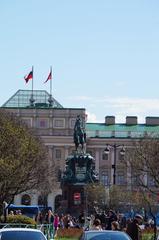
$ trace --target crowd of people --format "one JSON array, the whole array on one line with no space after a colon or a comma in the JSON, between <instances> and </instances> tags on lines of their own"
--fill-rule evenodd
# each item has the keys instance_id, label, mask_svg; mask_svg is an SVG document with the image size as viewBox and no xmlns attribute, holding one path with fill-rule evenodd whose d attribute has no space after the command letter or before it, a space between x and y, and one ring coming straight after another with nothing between
<instances>
[{"instance_id":1,"label":"crowd of people","mask_svg":"<svg viewBox=\"0 0 159 240\"><path fill-rule=\"evenodd\" d=\"M38 215L36 220L38 224L46 223L54 225L53 226L55 231L60 228L82 228L85 230L96 230L103 231L101 230L125 231L132 239L133 240L141 240L141 232L140 225L143 221L143 217L142 216L138 214L132 219L126 219L124 215L125 214L116 214L113 210L109 210L106 215L104 211L100 214L93 214L86 218L83 212L77 217L74 217L69 214L62 215L54 214L50 209L45 215L45 217L40 214Z\"/></svg>"},{"instance_id":2,"label":"crowd of people","mask_svg":"<svg viewBox=\"0 0 159 240\"><path fill-rule=\"evenodd\" d=\"M97 230L101 231L104 230L123 231L127 233L131 238L133 240L141 240L141 235L142 231L140 226L143 222L143 218L141 214L137 214L132 218L126 218L124 214L120 213L117 213L111 209L106 212L104 210L102 213L90 214L87 218L83 211L78 216L74 217L73 215L69 214L61 214L53 213L51 209L46 212L39 212L39 214L35 217L35 221L36 221L38 225L44 225L49 224L54 229L54 233L56 233L59 228L63 229L66 228L81 228L86 231L89 230ZM23 214L20 209L15 211L11 211L10 210L9 215L21 215ZM149 222L145 222L145 228L148 227L153 227L154 223L153 225L152 220L149 224Z\"/></svg>"}]
</instances>

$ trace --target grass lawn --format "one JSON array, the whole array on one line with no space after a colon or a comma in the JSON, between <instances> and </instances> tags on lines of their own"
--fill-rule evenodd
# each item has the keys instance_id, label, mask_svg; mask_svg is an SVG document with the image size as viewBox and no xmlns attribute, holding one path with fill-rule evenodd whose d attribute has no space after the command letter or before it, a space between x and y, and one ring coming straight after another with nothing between
<instances>
[{"instance_id":1,"label":"grass lawn","mask_svg":"<svg viewBox=\"0 0 159 240\"><path fill-rule=\"evenodd\" d=\"M142 240L153 240L154 236L152 233L146 233L142 234Z\"/></svg>"}]
</instances>

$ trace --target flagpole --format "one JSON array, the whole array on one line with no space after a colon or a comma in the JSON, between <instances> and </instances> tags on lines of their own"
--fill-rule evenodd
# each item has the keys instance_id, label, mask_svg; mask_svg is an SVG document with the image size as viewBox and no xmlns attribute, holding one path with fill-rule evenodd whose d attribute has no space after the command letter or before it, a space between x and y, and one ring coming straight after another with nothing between
<instances>
[{"instance_id":1,"label":"flagpole","mask_svg":"<svg viewBox=\"0 0 159 240\"><path fill-rule=\"evenodd\" d=\"M34 105L35 99L34 101L33 92L33 84L34 72L33 73L34 69L32 65L32 88L31 93L30 104L32 108Z\"/></svg>"},{"instance_id":2,"label":"flagpole","mask_svg":"<svg viewBox=\"0 0 159 240\"><path fill-rule=\"evenodd\" d=\"M50 70L51 75L50 84L50 96L52 96L52 67L51 65Z\"/></svg>"},{"instance_id":3,"label":"flagpole","mask_svg":"<svg viewBox=\"0 0 159 240\"><path fill-rule=\"evenodd\" d=\"M32 68L32 97L33 95L33 82L34 76L33 69L33 65Z\"/></svg>"},{"instance_id":4,"label":"flagpole","mask_svg":"<svg viewBox=\"0 0 159 240\"><path fill-rule=\"evenodd\" d=\"M50 81L50 95L48 100L49 104L49 105L51 108L53 104L52 91L52 65L50 68L50 75L49 73L50 79L49 77Z\"/></svg>"}]
</instances>

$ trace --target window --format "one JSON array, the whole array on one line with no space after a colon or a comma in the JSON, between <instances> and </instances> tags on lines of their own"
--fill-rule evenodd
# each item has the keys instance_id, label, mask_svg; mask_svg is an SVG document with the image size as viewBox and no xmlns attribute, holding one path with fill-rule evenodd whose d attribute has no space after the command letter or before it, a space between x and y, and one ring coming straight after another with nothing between
<instances>
[{"instance_id":1,"label":"window","mask_svg":"<svg viewBox=\"0 0 159 240\"><path fill-rule=\"evenodd\" d=\"M95 132L96 136L94 137L99 137L99 130L96 130L96 134Z\"/></svg>"},{"instance_id":2,"label":"window","mask_svg":"<svg viewBox=\"0 0 159 240\"><path fill-rule=\"evenodd\" d=\"M121 154L119 150L118 155L119 162L120 161L124 161L124 159L125 155Z\"/></svg>"},{"instance_id":3,"label":"window","mask_svg":"<svg viewBox=\"0 0 159 240\"><path fill-rule=\"evenodd\" d=\"M38 119L38 127L41 128L48 128L48 119Z\"/></svg>"},{"instance_id":4,"label":"window","mask_svg":"<svg viewBox=\"0 0 159 240\"><path fill-rule=\"evenodd\" d=\"M55 198L55 211L60 207L62 199L62 195L57 195Z\"/></svg>"},{"instance_id":5,"label":"window","mask_svg":"<svg viewBox=\"0 0 159 240\"><path fill-rule=\"evenodd\" d=\"M31 199L29 195L27 194L26 194L22 196L21 203L23 205L31 205Z\"/></svg>"},{"instance_id":6,"label":"window","mask_svg":"<svg viewBox=\"0 0 159 240\"><path fill-rule=\"evenodd\" d=\"M63 119L57 118L59 119L54 119L54 125L53 123L54 127L55 128L64 128L65 126L65 119Z\"/></svg>"},{"instance_id":7,"label":"window","mask_svg":"<svg viewBox=\"0 0 159 240\"><path fill-rule=\"evenodd\" d=\"M47 206L48 205L47 200L47 196L46 195L42 196L40 195L38 198L38 205L45 206Z\"/></svg>"},{"instance_id":8,"label":"window","mask_svg":"<svg viewBox=\"0 0 159 240\"><path fill-rule=\"evenodd\" d=\"M134 138L139 138L143 137L143 133L139 132L131 132L131 137Z\"/></svg>"},{"instance_id":9,"label":"window","mask_svg":"<svg viewBox=\"0 0 159 240\"><path fill-rule=\"evenodd\" d=\"M123 131L117 132L117 130L115 133L115 137L118 138L124 138L122 137L127 138L128 134L126 131L124 132L125 131L121 132Z\"/></svg>"},{"instance_id":10,"label":"window","mask_svg":"<svg viewBox=\"0 0 159 240\"><path fill-rule=\"evenodd\" d=\"M99 131L99 136L102 137L112 137L112 132L110 131Z\"/></svg>"},{"instance_id":11,"label":"window","mask_svg":"<svg viewBox=\"0 0 159 240\"><path fill-rule=\"evenodd\" d=\"M138 186L139 184L139 178L136 176L132 176L131 178L131 182L132 186Z\"/></svg>"},{"instance_id":12,"label":"window","mask_svg":"<svg viewBox=\"0 0 159 240\"><path fill-rule=\"evenodd\" d=\"M32 119L30 118L24 118L22 119L25 124L29 127L32 127Z\"/></svg>"},{"instance_id":13,"label":"window","mask_svg":"<svg viewBox=\"0 0 159 240\"><path fill-rule=\"evenodd\" d=\"M55 158L57 159L61 159L61 154L62 156L61 149L55 149Z\"/></svg>"},{"instance_id":14,"label":"window","mask_svg":"<svg viewBox=\"0 0 159 240\"><path fill-rule=\"evenodd\" d=\"M110 158L108 156L110 155L106 153L103 153L102 156L102 160L108 160Z\"/></svg>"},{"instance_id":15,"label":"window","mask_svg":"<svg viewBox=\"0 0 159 240\"><path fill-rule=\"evenodd\" d=\"M109 179L108 172L102 172L101 175L101 183L106 186L110 185L109 184Z\"/></svg>"},{"instance_id":16,"label":"window","mask_svg":"<svg viewBox=\"0 0 159 240\"><path fill-rule=\"evenodd\" d=\"M73 130L75 123L76 119L71 119L70 122L70 128L72 128Z\"/></svg>"},{"instance_id":17,"label":"window","mask_svg":"<svg viewBox=\"0 0 159 240\"><path fill-rule=\"evenodd\" d=\"M117 184L120 185L124 185L125 183L125 179L124 172L118 172L117 177Z\"/></svg>"},{"instance_id":18,"label":"window","mask_svg":"<svg viewBox=\"0 0 159 240\"><path fill-rule=\"evenodd\" d=\"M149 176L148 177L148 186L154 187L155 185L155 181L153 177Z\"/></svg>"},{"instance_id":19,"label":"window","mask_svg":"<svg viewBox=\"0 0 159 240\"><path fill-rule=\"evenodd\" d=\"M91 131L87 130L87 137L95 137L96 136L95 131Z\"/></svg>"}]
</instances>

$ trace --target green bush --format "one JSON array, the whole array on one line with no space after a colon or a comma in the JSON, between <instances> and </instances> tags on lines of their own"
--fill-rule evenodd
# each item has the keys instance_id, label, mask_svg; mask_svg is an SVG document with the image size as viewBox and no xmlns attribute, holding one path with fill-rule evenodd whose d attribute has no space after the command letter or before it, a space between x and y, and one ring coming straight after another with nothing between
<instances>
[{"instance_id":1,"label":"green bush","mask_svg":"<svg viewBox=\"0 0 159 240\"><path fill-rule=\"evenodd\" d=\"M28 224L35 225L36 223L37 222L33 219L24 215L8 215L7 218L7 223L14 223L19 224L17 223L22 224ZM3 217L1 217L1 222L3 222Z\"/></svg>"}]
</instances>

